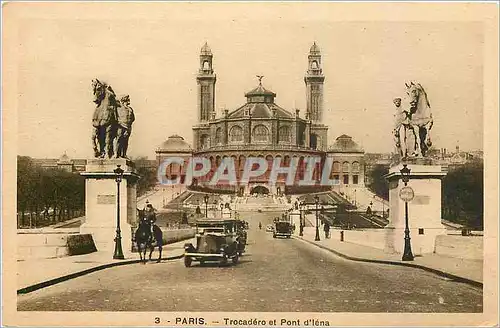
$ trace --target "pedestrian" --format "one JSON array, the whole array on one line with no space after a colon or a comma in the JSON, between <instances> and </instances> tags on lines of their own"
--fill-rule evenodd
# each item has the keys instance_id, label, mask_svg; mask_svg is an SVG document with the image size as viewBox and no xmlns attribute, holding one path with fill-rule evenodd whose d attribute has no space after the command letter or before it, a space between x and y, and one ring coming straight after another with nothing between
<instances>
[{"instance_id":1,"label":"pedestrian","mask_svg":"<svg viewBox=\"0 0 500 328\"><path fill-rule=\"evenodd\" d=\"M330 237L330 225L328 221L327 220L324 224L325 239L329 239Z\"/></svg>"}]
</instances>

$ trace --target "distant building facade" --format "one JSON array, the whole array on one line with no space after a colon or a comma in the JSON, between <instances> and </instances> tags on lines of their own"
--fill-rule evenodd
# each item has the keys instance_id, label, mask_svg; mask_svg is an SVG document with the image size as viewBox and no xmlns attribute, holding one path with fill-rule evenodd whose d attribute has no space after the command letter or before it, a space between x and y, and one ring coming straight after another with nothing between
<instances>
[{"instance_id":1,"label":"distant building facade","mask_svg":"<svg viewBox=\"0 0 500 328\"><path fill-rule=\"evenodd\" d=\"M43 168L48 169L59 169L68 172L81 172L85 171L86 159L72 159L65 153L56 159L45 158L45 159L32 158L33 162Z\"/></svg>"},{"instance_id":2,"label":"distant building facade","mask_svg":"<svg viewBox=\"0 0 500 328\"><path fill-rule=\"evenodd\" d=\"M328 149L327 155L332 158L333 162L330 178L337 181L334 188L353 187L359 187L364 186L365 174L364 150L348 135L340 135Z\"/></svg>"},{"instance_id":3,"label":"distant building facade","mask_svg":"<svg viewBox=\"0 0 500 328\"><path fill-rule=\"evenodd\" d=\"M263 157L268 163L269 170L260 177L252 180L246 185L220 184L217 188L234 191L239 194L264 193L280 194L286 191L285 183L286 175L279 175L276 184L270 187L268 183L273 162L278 159L283 167L288 167L292 161L298 161L298 166L295 181L304 179L307 157L316 156L321 158L313 173L313 180L319 184L322 174L323 163L327 157L333 158L335 162L334 168L338 174L330 175L331 179L338 178L338 183L348 185L364 185L364 173L363 150L348 136L344 135L336 139L332 146L328 148L328 126L323 123L323 94L325 77L322 71L322 58L320 50L316 42L311 46L307 59L307 69L304 78L306 93L306 104L305 115L301 117L299 109L287 110L276 103L277 94L262 85L262 76L259 76L259 84L253 89L245 93L246 102L233 110L225 109L221 116L217 117L215 100L217 79L213 65L214 56L207 43L201 49L198 74L196 78L197 84L197 122L193 127L193 143L192 147L179 136L170 136L156 151L158 164L168 156L180 156L187 159L189 156L204 157L210 160L212 169L206 177L194 183L203 185L212 179L223 158L228 157L233 158L238 182L242 176L246 159L252 157ZM171 164L165 173L169 177L185 176L183 169Z\"/></svg>"},{"instance_id":4,"label":"distant building facade","mask_svg":"<svg viewBox=\"0 0 500 328\"><path fill-rule=\"evenodd\" d=\"M55 159L53 158L32 158L33 163L45 169L57 169L72 173L79 173L85 171L85 167L87 163L87 159L73 159L69 157L65 152L61 157ZM143 167L156 170L157 166L157 160L149 160L145 159L145 160L134 161L137 168Z\"/></svg>"}]
</instances>

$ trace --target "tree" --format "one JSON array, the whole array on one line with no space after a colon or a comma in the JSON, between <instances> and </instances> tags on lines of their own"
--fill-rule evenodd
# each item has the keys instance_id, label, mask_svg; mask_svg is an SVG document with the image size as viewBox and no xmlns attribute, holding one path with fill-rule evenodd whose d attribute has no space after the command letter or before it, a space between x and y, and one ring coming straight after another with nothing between
<instances>
[{"instance_id":1,"label":"tree","mask_svg":"<svg viewBox=\"0 0 500 328\"><path fill-rule=\"evenodd\" d=\"M18 156L17 161L17 206L18 210L16 211L20 214L18 225L24 226L26 225L25 218L26 211L29 211L30 207L30 195L32 194L34 187L33 172L36 168L30 157L24 156Z\"/></svg>"},{"instance_id":2,"label":"tree","mask_svg":"<svg viewBox=\"0 0 500 328\"><path fill-rule=\"evenodd\" d=\"M442 217L450 221L462 224L470 228L483 229L483 162L476 161L465 164L455 168L451 168L442 182L442 193L443 197L442 202Z\"/></svg>"},{"instance_id":3,"label":"tree","mask_svg":"<svg viewBox=\"0 0 500 328\"><path fill-rule=\"evenodd\" d=\"M374 193L378 196L387 200L389 196L389 186L387 181L384 176L389 173L389 168L385 165L380 164L376 164L368 173L370 184L369 182L368 188Z\"/></svg>"},{"instance_id":4,"label":"tree","mask_svg":"<svg viewBox=\"0 0 500 328\"><path fill-rule=\"evenodd\" d=\"M138 157L132 160L136 163L137 172L141 177L137 184L137 196L141 196L153 188L157 183L157 167L151 167L146 157Z\"/></svg>"},{"instance_id":5,"label":"tree","mask_svg":"<svg viewBox=\"0 0 500 328\"><path fill-rule=\"evenodd\" d=\"M17 210L19 217L18 225L23 227L28 225L26 221L26 215L28 212L31 225L38 226L41 214L52 210L52 222L73 217L78 212L83 210L85 202L85 182L83 177L78 174L68 172L53 168L49 169L45 169L35 164L30 157L22 156L18 156L17 177Z\"/></svg>"}]
</instances>

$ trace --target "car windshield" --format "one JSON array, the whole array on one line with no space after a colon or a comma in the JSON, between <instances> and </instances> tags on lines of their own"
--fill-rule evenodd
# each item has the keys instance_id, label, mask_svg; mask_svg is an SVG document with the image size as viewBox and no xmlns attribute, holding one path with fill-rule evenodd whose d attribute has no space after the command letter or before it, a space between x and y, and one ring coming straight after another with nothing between
<instances>
[{"instance_id":1,"label":"car windshield","mask_svg":"<svg viewBox=\"0 0 500 328\"><path fill-rule=\"evenodd\" d=\"M277 229L287 229L289 227L289 223L287 222L277 222L276 225Z\"/></svg>"},{"instance_id":2,"label":"car windshield","mask_svg":"<svg viewBox=\"0 0 500 328\"><path fill-rule=\"evenodd\" d=\"M221 246L226 242L224 237L218 236L207 235L203 236L199 236L197 239L198 251L204 253L217 253Z\"/></svg>"}]
</instances>

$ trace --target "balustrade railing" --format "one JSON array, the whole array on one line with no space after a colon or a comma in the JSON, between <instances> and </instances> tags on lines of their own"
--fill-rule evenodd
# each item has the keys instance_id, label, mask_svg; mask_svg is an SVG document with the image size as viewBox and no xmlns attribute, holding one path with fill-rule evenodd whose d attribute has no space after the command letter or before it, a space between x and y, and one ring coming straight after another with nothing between
<instances>
[{"instance_id":1,"label":"balustrade railing","mask_svg":"<svg viewBox=\"0 0 500 328\"><path fill-rule=\"evenodd\" d=\"M223 150L286 150L307 151L318 151L320 150L315 150L308 147L295 145L271 144L234 144L232 145L218 145L200 149L197 151L201 152L205 152Z\"/></svg>"}]
</instances>

